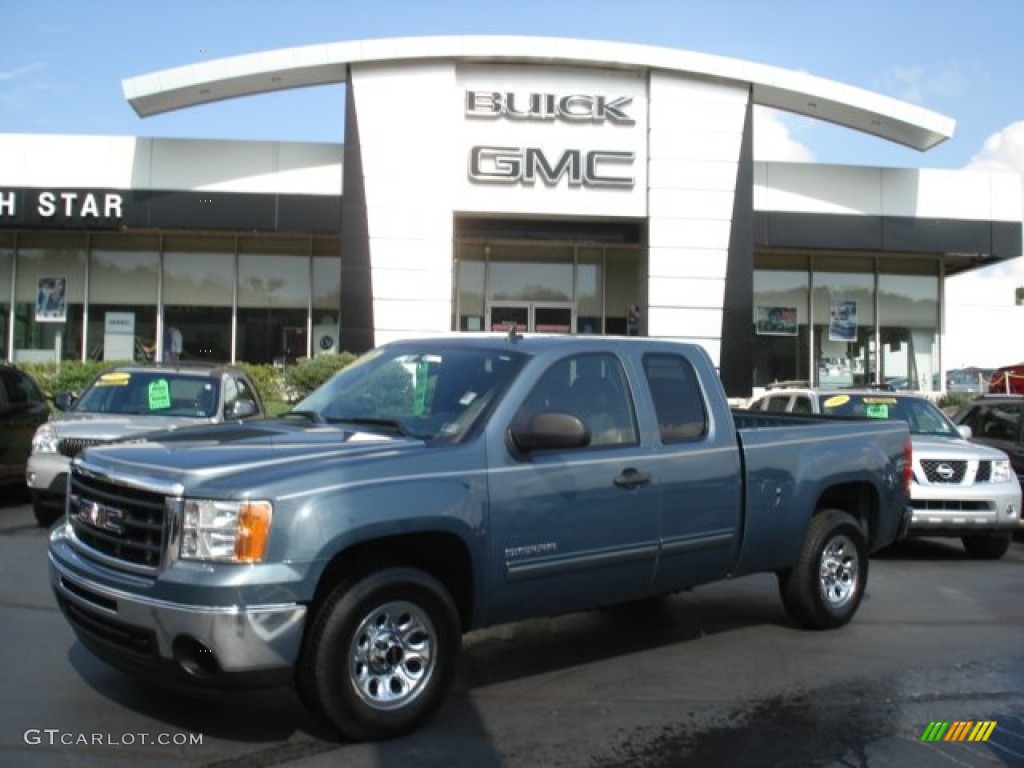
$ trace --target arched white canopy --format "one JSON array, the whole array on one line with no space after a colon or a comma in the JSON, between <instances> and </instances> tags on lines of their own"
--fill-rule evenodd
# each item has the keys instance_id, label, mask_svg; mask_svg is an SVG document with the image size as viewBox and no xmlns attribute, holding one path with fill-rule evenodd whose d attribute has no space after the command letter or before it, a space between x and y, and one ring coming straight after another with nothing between
<instances>
[{"instance_id":1,"label":"arched white canopy","mask_svg":"<svg viewBox=\"0 0 1024 768\"><path fill-rule=\"evenodd\" d=\"M954 135L955 121L943 115L876 93L804 73L731 58L654 46L590 40L510 36L441 36L381 39L302 46L218 59L125 79L122 84L125 97L140 116L144 117L223 100L302 87L346 82L350 64L451 60L479 63L523 63L635 70L661 70L749 84L756 104L831 122L923 151Z\"/></svg>"}]
</instances>

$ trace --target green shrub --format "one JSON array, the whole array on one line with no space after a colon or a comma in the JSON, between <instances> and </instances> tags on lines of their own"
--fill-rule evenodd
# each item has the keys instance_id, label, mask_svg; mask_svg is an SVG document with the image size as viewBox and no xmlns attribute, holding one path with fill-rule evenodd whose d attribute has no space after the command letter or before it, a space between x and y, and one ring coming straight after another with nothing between
<instances>
[{"instance_id":1,"label":"green shrub","mask_svg":"<svg viewBox=\"0 0 1024 768\"><path fill-rule=\"evenodd\" d=\"M238 362L237 367L244 369L253 381L259 393L265 404L275 401L284 400L284 386L283 373L281 369L268 364L257 364Z\"/></svg>"},{"instance_id":2,"label":"green shrub","mask_svg":"<svg viewBox=\"0 0 1024 768\"><path fill-rule=\"evenodd\" d=\"M962 405L977 396L976 394L962 393L946 393L936 400L936 404L948 415L952 415Z\"/></svg>"},{"instance_id":3,"label":"green shrub","mask_svg":"<svg viewBox=\"0 0 1024 768\"><path fill-rule=\"evenodd\" d=\"M68 391L81 392L94 377L103 371L125 363L113 361L91 361L64 361L59 368L53 363L19 363L17 367L29 374L39 385L47 397L51 398L58 393Z\"/></svg>"},{"instance_id":4,"label":"green shrub","mask_svg":"<svg viewBox=\"0 0 1024 768\"><path fill-rule=\"evenodd\" d=\"M357 358L351 352L342 352L338 354L326 354L302 360L294 366L285 369L286 399L293 401L303 398Z\"/></svg>"}]
</instances>

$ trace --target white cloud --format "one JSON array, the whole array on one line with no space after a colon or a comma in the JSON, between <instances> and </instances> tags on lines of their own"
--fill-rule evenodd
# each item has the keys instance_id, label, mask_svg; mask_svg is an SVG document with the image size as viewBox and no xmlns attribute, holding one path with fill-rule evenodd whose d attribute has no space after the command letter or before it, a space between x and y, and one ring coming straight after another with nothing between
<instances>
[{"instance_id":1,"label":"white cloud","mask_svg":"<svg viewBox=\"0 0 1024 768\"><path fill-rule=\"evenodd\" d=\"M1017 121L987 138L983 144L981 151L974 155L966 167L967 170L999 171L1007 171L1019 173L1024 173L1024 121Z\"/></svg>"},{"instance_id":2,"label":"white cloud","mask_svg":"<svg viewBox=\"0 0 1024 768\"><path fill-rule=\"evenodd\" d=\"M46 67L44 63L40 62L36 62L31 64L26 65L7 70L0 70L0 82L17 80L33 72L37 71Z\"/></svg>"},{"instance_id":3,"label":"white cloud","mask_svg":"<svg viewBox=\"0 0 1024 768\"><path fill-rule=\"evenodd\" d=\"M893 66L884 73L877 85L880 91L891 94L902 100L917 104L923 104L932 98L948 99L957 97L969 91L987 78L985 70L975 63L966 61L952 61L937 69L928 69L923 66Z\"/></svg>"},{"instance_id":4,"label":"white cloud","mask_svg":"<svg viewBox=\"0 0 1024 768\"><path fill-rule=\"evenodd\" d=\"M1006 333L1007 329L1021 328L1024 317L1024 307L1015 306L1015 288L1024 285L1024 256L946 280L946 338L945 351L947 367L966 364L981 365L1002 365L1024 359L1024 339L1016 333ZM965 170L1024 174L1024 121L1013 123L986 139L980 151L972 157Z\"/></svg>"},{"instance_id":5,"label":"white cloud","mask_svg":"<svg viewBox=\"0 0 1024 768\"><path fill-rule=\"evenodd\" d=\"M793 137L790 129L783 120L783 116L778 111L767 108L755 106L753 122L753 155L755 160L762 161L791 162L811 162L815 159L811 150Z\"/></svg>"}]
</instances>

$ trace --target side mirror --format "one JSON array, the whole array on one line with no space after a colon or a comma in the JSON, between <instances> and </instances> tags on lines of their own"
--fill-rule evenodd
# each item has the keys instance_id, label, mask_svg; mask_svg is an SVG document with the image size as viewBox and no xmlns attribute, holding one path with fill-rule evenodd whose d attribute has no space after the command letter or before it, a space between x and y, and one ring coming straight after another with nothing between
<instances>
[{"instance_id":1,"label":"side mirror","mask_svg":"<svg viewBox=\"0 0 1024 768\"><path fill-rule=\"evenodd\" d=\"M973 431L971 427L967 425L958 425L957 429L961 436L966 439L971 439L973 435Z\"/></svg>"},{"instance_id":2,"label":"side mirror","mask_svg":"<svg viewBox=\"0 0 1024 768\"><path fill-rule=\"evenodd\" d=\"M544 412L535 415L524 425L513 425L509 432L512 444L521 452L525 454L539 450L565 450L587 446L590 442L591 436L588 428L578 417L562 412Z\"/></svg>"},{"instance_id":3,"label":"side mirror","mask_svg":"<svg viewBox=\"0 0 1024 768\"><path fill-rule=\"evenodd\" d=\"M76 400L75 395L71 392L60 392L54 396L53 401L54 405L58 410L63 411L69 410Z\"/></svg>"},{"instance_id":4,"label":"side mirror","mask_svg":"<svg viewBox=\"0 0 1024 768\"><path fill-rule=\"evenodd\" d=\"M250 400L237 400L230 409L229 419L243 419L257 414L258 410L255 403Z\"/></svg>"}]
</instances>

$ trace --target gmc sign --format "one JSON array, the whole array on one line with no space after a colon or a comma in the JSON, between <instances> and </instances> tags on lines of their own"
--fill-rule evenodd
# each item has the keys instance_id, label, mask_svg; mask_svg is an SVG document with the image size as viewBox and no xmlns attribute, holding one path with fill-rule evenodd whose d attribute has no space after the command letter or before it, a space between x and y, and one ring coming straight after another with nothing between
<instances>
[{"instance_id":1,"label":"gmc sign","mask_svg":"<svg viewBox=\"0 0 1024 768\"><path fill-rule=\"evenodd\" d=\"M532 185L539 179L549 186L556 185L562 177L567 178L570 187L619 187L632 188L634 184L633 175L615 174L612 167L632 167L635 154L627 151L566 149L553 164L540 148L475 146L470 149L469 176L471 180L479 182Z\"/></svg>"}]
</instances>

